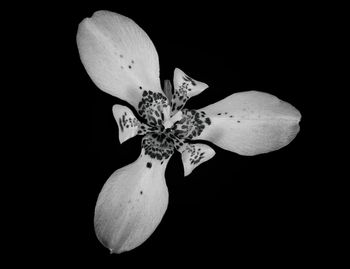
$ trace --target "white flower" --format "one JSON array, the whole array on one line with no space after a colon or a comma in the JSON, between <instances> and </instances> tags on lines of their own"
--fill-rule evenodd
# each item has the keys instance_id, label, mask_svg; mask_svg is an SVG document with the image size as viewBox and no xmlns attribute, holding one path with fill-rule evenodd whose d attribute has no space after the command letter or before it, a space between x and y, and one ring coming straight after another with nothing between
<instances>
[{"instance_id":1,"label":"white flower","mask_svg":"<svg viewBox=\"0 0 350 269\"><path fill-rule=\"evenodd\" d=\"M289 104L270 94L254 91L235 93L218 102L198 110L183 109L187 100L205 90L209 86L191 78L179 69L174 70L173 89L170 82L166 80L163 93L159 78L159 65L157 52L152 42L145 32L133 20L118 14L106 11L98 11L90 18L84 19L79 25L77 40L81 60L93 82L102 90L128 102L133 106L145 122L139 121L127 106L113 105L113 113L119 128L119 139L121 143L139 134L143 136L140 156L136 161L118 170L108 179L99 195L95 211L95 230L100 241L113 252L119 253L133 249L143 243L152 233L160 222L166 210L168 202L168 192L164 175L167 164L175 149L181 153L185 176L189 175L195 167L213 157L216 153L209 145L197 143L193 144L190 140L207 140L222 148L243 155L255 155L276 150L289 144L299 131L299 122L301 118L299 111Z\"/></svg>"}]
</instances>

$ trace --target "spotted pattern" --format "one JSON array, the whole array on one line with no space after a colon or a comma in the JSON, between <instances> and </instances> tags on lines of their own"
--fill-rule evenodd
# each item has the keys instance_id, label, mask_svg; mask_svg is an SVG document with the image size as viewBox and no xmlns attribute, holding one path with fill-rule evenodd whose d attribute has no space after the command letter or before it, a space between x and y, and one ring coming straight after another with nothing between
<instances>
[{"instance_id":1,"label":"spotted pattern","mask_svg":"<svg viewBox=\"0 0 350 269\"><path fill-rule=\"evenodd\" d=\"M204 157L205 153L200 147L198 147L194 144L187 144L185 149L189 154L189 161L191 165L195 165L199 163Z\"/></svg>"},{"instance_id":2,"label":"spotted pattern","mask_svg":"<svg viewBox=\"0 0 350 269\"><path fill-rule=\"evenodd\" d=\"M160 127L156 126L150 126L144 123L140 123L138 127L137 135L138 134L139 135L143 135L148 133L151 132L159 131Z\"/></svg>"},{"instance_id":3,"label":"spotted pattern","mask_svg":"<svg viewBox=\"0 0 350 269\"><path fill-rule=\"evenodd\" d=\"M175 113L183 108L189 98L189 95L188 97L189 92L193 90L193 88L197 85L196 83L193 79L186 75L185 74L182 78L183 80L179 87L173 92L171 114L175 114Z\"/></svg>"},{"instance_id":4,"label":"spotted pattern","mask_svg":"<svg viewBox=\"0 0 350 269\"><path fill-rule=\"evenodd\" d=\"M128 115L127 112L124 112L118 120L119 125L122 132L127 129L130 128L137 127L141 124L140 123L134 115Z\"/></svg>"},{"instance_id":5,"label":"spotted pattern","mask_svg":"<svg viewBox=\"0 0 350 269\"><path fill-rule=\"evenodd\" d=\"M148 124L154 126L161 126L164 120L164 110L168 105L168 101L165 95L161 93L157 92L149 91L144 90L146 91L143 91L141 100L138 105L138 109L139 115L147 120Z\"/></svg>"},{"instance_id":6,"label":"spotted pattern","mask_svg":"<svg viewBox=\"0 0 350 269\"><path fill-rule=\"evenodd\" d=\"M211 121L209 117L207 117L204 111L200 111L184 109L182 111L183 115L183 117L181 120L174 124L174 135L179 138L186 139L191 139L201 134L205 127L211 124Z\"/></svg>"},{"instance_id":7,"label":"spotted pattern","mask_svg":"<svg viewBox=\"0 0 350 269\"><path fill-rule=\"evenodd\" d=\"M171 157L174 151L174 143L172 139L164 133L159 133L153 132L155 133L149 133L147 134L143 137L141 146L145 150L145 154L150 156L150 157L154 159L161 160L159 161L165 160Z\"/></svg>"},{"instance_id":8,"label":"spotted pattern","mask_svg":"<svg viewBox=\"0 0 350 269\"><path fill-rule=\"evenodd\" d=\"M165 83L165 88L168 96L163 95L165 94L144 90L141 85L137 88L142 92L142 98L138 105L138 112L140 116L146 119L147 123L141 123L133 116L127 116L125 112L119 120L119 124L122 131L123 129L137 126L137 135L144 135L141 145L145 154L156 160L163 161L171 157L175 149L181 152L188 151L190 154L190 162L193 166L202 160L204 153L197 146L186 143L185 140L199 136L206 126L211 124L210 118L206 116L205 111L200 111L184 109L182 111L182 117L179 121L175 122L171 128L165 129L163 124L168 118L169 110L177 112L182 109L186 102L189 99L188 94L196 85L196 81L184 74L182 83L177 90L173 90L169 81ZM148 169L152 165L147 164ZM168 106L171 101L171 107Z\"/></svg>"},{"instance_id":9,"label":"spotted pattern","mask_svg":"<svg viewBox=\"0 0 350 269\"><path fill-rule=\"evenodd\" d=\"M183 152L185 150L185 146L186 144L184 140L184 139L177 138L177 137L173 135L174 138L173 139L174 145L176 150L180 152Z\"/></svg>"}]
</instances>

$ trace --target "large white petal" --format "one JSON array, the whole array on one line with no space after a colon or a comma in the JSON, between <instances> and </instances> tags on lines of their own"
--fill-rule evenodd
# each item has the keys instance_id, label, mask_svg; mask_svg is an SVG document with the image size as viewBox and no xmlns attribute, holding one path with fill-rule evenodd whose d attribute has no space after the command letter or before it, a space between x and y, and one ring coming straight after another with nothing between
<instances>
[{"instance_id":1,"label":"large white petal","mask_svg":"<svg viewBox=\"0 0 350 269\"><path fill-rule=\"evenodd\" d=\"M301 118L300 112L290 104L279 99L271 94L254 91L247 91L233 94L222 100L197 111L199 113L205 113L205 117L209 118L208 124L203 125L204 128L200 131L200 135L194 137L193 139L201 139L208 140L223 148L237 153L243 155L254 155L273 151L285 146L292 141L299 131L299 122Z\"/></svg>"},{"instance_id":2,"label":"large white petal","mask_svg":"<svg viewBox=\"0 0 350 269\"><path fill-rule=\"evenodd\" d=\"M137 160L131 164L119 169L113 173L105 184L98 198L95 211L95 229L97 236L103 245L111 250L111 252L118 253L131 250L142 244L153 232L160 222L167 208L168 202L168 192L164 175L169 158L162 161L152 158L142 149L141 154Z\"/></svg>"},{"instance_id":3,"label":"large white petal","mask_svg":"<svg viewBox=\"0 0 350 269\"><path fill-rule=\"evenodd\" d=\"M77 36L77 42L81 60L91 78L100 89L108 93L126 101L138 109L138 105L141 100L144 91L152 91L158 93L162 93L159 77L159 62L157 52L152 42L145 32L132 20L122 15L107 11L96 11L91 18L85 18L79 25Z\"/></svg>"}]
</instances>

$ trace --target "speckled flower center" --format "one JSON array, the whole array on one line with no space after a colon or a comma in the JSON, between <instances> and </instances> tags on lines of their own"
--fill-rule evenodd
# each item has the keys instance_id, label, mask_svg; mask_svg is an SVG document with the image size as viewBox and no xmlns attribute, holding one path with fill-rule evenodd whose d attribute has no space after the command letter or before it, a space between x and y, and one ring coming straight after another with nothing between
<instances>
[{"instance_id":1,"label":"speckled flower center","mask_svg":"<svg viewBox=\"0 0 350 269\"><path fill-rule=\"evenodd\" d=\"M141 100L138 105L138 112L147 122L147 124L141 124L137 134L145 134L142 143L145 153L152 158L162 161L169 158L174 153L174 148L181 152L186 149L187 141L200 135L206 126L211 124L210 118L206 116L205 112L201 111L182 109L189 97L188 93L192 91L197 85L195 81L186 75L182 75L182 83L177 83L177 88L173 90L170 81L166 81L164 88L165 95L160 92L156 92L149 90L144 90L141 86L140 89L143 90Z\"/></svg>"},{"instance_id":2,"label":"speckled flower center","mask_svg":"<svg viewBox=\"0 0 350 269\"><path fill-rule=\"evenodd\" d=\"M142 141L142 146L145 150L145 154L149 155L151 158L160 160L161 161L170 158L174 151L174 148L180 151L184 148L185 141L199 136L206 126L212 124L208 116L207 118L203 111L199 111L183 109L180 114L179 120L174 119L171 128L165 128L162 121L158 122L160 123L156 128L152 128L154 131L149 130L144 137Z\"/></svg>"}]
</instances>

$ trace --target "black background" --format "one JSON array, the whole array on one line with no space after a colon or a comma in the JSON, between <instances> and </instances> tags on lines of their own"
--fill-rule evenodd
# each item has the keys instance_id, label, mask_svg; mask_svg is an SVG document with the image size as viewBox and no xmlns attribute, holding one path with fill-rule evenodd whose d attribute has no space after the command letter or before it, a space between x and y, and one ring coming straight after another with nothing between
<instances>
[{"instance_id":1,"label":"black background","mask_svg":"<svg viewBox=\"0 0 350 269\"><path fill-rule=\"evenodd\" d=\"M47 54L50 61L54 61L58 70L53 76L54 82L50 86L53 90L45 96L50 107L47 113L56 117L59 129L55 135L60 138L46 143L58 150L52 172L54 180L44 185L50 191L44 195L54 199L38 210L53 213L42 226L43 231L47 229L48 248L53 256L53 261L104 266L124 266L136 263L143 265L161 264L163 258L169 263L188 260L201 261L260 263L297 263L304 259L311 260L318 255L316 250L322 246L324 238L320 236L319 217L324 207L319 198L320 179L315 173L314 152L315 137L310 134L315 124L312 119L314 95L320 94L310 81L317 52L313 37L318 33L321 22L314 17L315 9L304 6L258 5L254 4L250 6L209 4L194 5L176 2L159 5L122 4L117 1L113 4L87 4L78 6L68 5L60 10L60 19L48 21L46 26L57 25L57 32L41 29L56 45L54 50ZM129 105L125 102L100 91L90 79L80 61L75 38L79 22L101 9L117 12L133 19L151 38L158 52L160 63L160 78L172 80L174 68L178 67L190 76L209 85L207 90L187 102L186 108L200 108L217 101L235 92L253 90L265 91L295 106L302 113L301 131L289 145L275 152L251 157L242 156L221 149L211 144L216 152L215 157L195 169L190 176L184 178L181 160L178 152L171 158L166 171L166 180L169 191L169 205L161 223L149 239L138 248L120 255L110 255L108 250L101 245L95 236L93 224L94 209L97 197L104 183L114 171L134 161L139 156L141 137L134 137L120 146L117 125L112 114L112 106L116 104Z\"/></svg>"}]
</instances>

